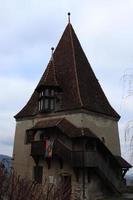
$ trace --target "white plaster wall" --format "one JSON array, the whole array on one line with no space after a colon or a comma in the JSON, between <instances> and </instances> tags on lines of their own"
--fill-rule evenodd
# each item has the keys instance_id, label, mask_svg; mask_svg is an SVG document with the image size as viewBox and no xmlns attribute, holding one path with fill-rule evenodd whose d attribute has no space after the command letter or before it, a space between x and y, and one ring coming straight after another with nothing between
<instances>
[{"instance_id":1,"label":"white plaster wall","mask_svg":"<svg viewBox=\"0 0 133 200\"><path fill-rule=\"evenodd\" d=\"M120 149L120 144L118 128L118 123L115 121L111 119L99 116L95 116L91 115L83 114L83 125L84 127L88 127L92 132L100 138L104 137L105 139L105 144L114 155L119 155L121 154Z\"/></svg>"},{"instance_id":2,"label":"white plaster wall","mask_svg":"<svg viewBox=\"0 0 133 200\"><path fill-rule=\"evenodd\" d=\"M16 123L15 141L14 142L13 159L13 166L16 172L23 177L31 178L32 174L31 169L30 171L28 170L34 162L33 161L32 156L31 158L30 153L31 145L26 145L25 142L26 129L28 129L32 127L33 125L33 121L31 120L28 120L24 121L20 121Z\"/></svg>"},{"instance_id":3,"label":"white plaster wall","mask_svg":"<svg viewBox=\"0 0 133 200\"><path fill-rule=\"evenodd\" d=\"M121 154L120 147L119 134L118 129L118 125L117 121L114 120L108 117L97 115L88 114L82 113L77 113L75 114L64 115L61 117L64 117L76 126L79 127L89 128L91 131L101 139L103 136L105 139L105 144L114 155L119 155ZM54 118L56 118L55 116ZM44 120L43 118L42 120Z\"/></svg>"}]
</instances>

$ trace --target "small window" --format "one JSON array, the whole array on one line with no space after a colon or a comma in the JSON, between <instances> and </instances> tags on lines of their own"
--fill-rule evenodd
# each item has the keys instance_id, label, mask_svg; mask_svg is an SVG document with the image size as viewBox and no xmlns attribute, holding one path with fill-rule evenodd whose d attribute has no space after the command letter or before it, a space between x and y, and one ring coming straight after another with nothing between
<instances>
[{"instance_id":1,"label":"small window","mask_svg":"<svg viewBox=\"0 0 133 200\"><path fill-rule=\"evenodd\" d=\"M40 104L40 108L42 111L43 107L43 99L41 99Z\"/></svg>"},{"instance_id":2,"label":"small window","mask_svg":"<svg viewBox=\"0 0 133 200\"><path fill-rule=\"evenodd\" d=\"M42 111L46 112L44 111L48 112L53 111L55 108L55 93L54 89L45 89L44 91L40 92L39 97L39 102L38 107L40 108L38 108L40 112Z\"/></svg>"},{"instance_id":3,"label":"small window","mask_svg":"<svg viewBox=\"0 0 133 200\"><path fill-rule=\"evenodd\" d=\"M44 91L40 92L39 97L41 98L43 96L43 92Z\"/></svg>"},{"instance_id":4,"label":"small window","mask_svg":"<svg viewBox=\"0 0 133 200\"><path fill-rule=\"evenodd\" d=\"M54 96L54 90L52 88L51 92L51 96Z\"/></svg>"},{"instance_id":5,"label":"small window","mask_svg":"<svg viewBox=\"0 0 133 200\"><path fill-rule=\"evenodd\" d=\"M39 102L39 110L40 112L43 108L43 99L40 99Z\"/></svg>"},{"instance_id":6,"label":"small window","mask_svg":"<svg viewBox=\"0 0 133 200\"><path fill-rule=\"evenodd\" d=\"M41 166L35 166L33 169L33 178L35 182L36 180L36 182L41 184L42 182L43 171L43 167Z\"/></svg>"},{"instance_id":7,"label":"small window","mask_svg":"<svg viewBox=\"0 0 133 200\"><path fill-rule=\"evenodd\" d=\"M49 96L49 90L47 89L43 92L46 94L43 95L48 96Z\"/></svg>"},{"instance_id":8,"label":"small window","mask_svg":"<svg viewBox=\"0 0 133 200\"><path fill-rule=\"evenodd\" d=\"M49 101L50 100L46 99L44 101L44 109L47 110L48 110L49 106Z\"/></svg>"},{"instance_id":9,"label":"small window","mask_svg":"<svg viewBox=\"0 0 133 200\"><path fill-rule=\"evenodd\" d=\"M39 100L39 111L41 111L41 104Z\"/></svg>"},{"instance_id":10,"label":"small window","mask_svg":"<svg viewBox=\"0 0 133 200\"><path fill-rule=\"evenodd\" d=\"M50 104L50 109L53 110L54 108L54 99L51 99Z\"/></svg>"}]
</instances>

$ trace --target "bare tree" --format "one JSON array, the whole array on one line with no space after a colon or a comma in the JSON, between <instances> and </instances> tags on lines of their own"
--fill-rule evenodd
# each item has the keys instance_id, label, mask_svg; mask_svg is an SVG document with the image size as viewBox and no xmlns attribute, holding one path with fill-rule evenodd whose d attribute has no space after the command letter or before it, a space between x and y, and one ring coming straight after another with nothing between
<instances>
[{"instance_id":1,"label":"bare tree","mask_svg":"<svg viewBox=\"0 0 133 200\"><path fill-rule=\"evenodd\" d=\"M131 162L132 161L133 155L133 123L133 114L132 116L133 109L132 111L133 105L133 69L131 68L127 68L129 69L126 69L123 76L122 77L122 99L121 108L121 112L124 111L123 113L123 117L128 121L123 123L125 123L125 133L126 151L126 155L127 153L130 157ZM130 107L130 112L129 110Z\"/></svg>"},{"instance_id":2,"label":"bare tree","mask_svg":"<svg viewBox=\"0 0 133 200\"><path fill-rule=\"evenodd\" d=\"M46 180L43 185L37 183L33 181L30 181L21 177L17 175L13 169L10 170L10 171L6 169L5 165L1 162L0 165L0 200L69 200L70 198L71 190L68 184L63 185L59 184L56 186L53 184L48 184ZM78 200L80 199L76 197L73 199Z\"/></svg>"}]
</instances>

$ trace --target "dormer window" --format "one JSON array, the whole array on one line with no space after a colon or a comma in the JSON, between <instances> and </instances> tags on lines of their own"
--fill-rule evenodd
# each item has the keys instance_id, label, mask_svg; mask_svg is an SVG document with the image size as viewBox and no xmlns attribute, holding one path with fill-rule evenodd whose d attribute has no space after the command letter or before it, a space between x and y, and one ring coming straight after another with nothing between
<instances>
[{"instance_id":1,"label":"dormer window","mask_svg":"<svg viewBox=\"0 0 133 200\"><path fill-rule=\"evenodd\" d=\"M40 113L42 111L46 112L50 112L55 110L55 90L52 88L47 88L40 92L39 97L39 109Z\"/></svg>"}]
</instances>

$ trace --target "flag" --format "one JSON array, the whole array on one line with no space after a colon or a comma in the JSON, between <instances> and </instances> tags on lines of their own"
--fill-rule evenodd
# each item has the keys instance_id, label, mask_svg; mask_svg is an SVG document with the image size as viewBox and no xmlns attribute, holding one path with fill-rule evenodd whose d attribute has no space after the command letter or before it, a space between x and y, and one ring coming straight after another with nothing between
<instances>
[{"instance_id":1,"label":"flag","mask_svg":"<svg viewBox=\"0 0 133 200\"><path fill-rule=\"evenodd\" d=\"M54 140L46 140L45 147L46 147L45 150L45 157L49 158L52 157L52 153L53 149Z\"/></svg>"}]
</instances>

